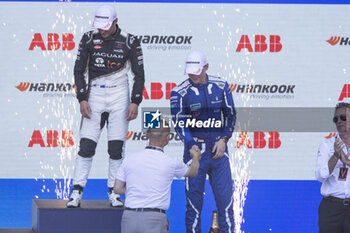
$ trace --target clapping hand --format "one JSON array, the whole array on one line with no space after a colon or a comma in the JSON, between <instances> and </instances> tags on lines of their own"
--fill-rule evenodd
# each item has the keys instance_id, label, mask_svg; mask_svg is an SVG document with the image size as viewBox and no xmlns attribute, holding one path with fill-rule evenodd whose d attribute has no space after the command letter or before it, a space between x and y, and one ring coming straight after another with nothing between
<instances>
[{"instance_id":1,"label":"clapping hand","mask_svg":"<svg viewBox=\"0 0 350 233\"><path fill-rule=\"evenodd\" d=\"M339 155L337 156L340 157L341 161L344 163L349 165L350 163L350 161L345 154L343 150L343 146L344 146L341 140L337 139L336 138L334 145L335 153Z\"/></svg>"},{"instance_id":2,"label":"clapping hand","mask_svg":"<svg viewBox=\"0 0 350 233\"><path fill-rule=\"evenodd\" d=\"M343 151L343 145L342 141L337 138L334 143L334 148L337 153L340 154L341 151Z\"/></svg>"}]
</instances>

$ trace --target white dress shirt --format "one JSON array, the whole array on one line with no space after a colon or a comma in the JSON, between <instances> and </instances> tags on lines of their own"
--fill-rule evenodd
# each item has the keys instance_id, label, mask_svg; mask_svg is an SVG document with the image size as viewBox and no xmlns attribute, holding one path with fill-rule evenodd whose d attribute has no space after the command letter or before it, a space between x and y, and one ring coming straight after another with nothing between
<instances>
[{"instance_id":1,"label":"white dress shirt","mask_svg":"<svg viewBox=\"0 0 350 233\"><path fill-rule=\"evenodd\" d=\"M184 176L189 168L179 159L166 155L161 148L147 149L134 153L126 155L124 161L119 169L116 177L117 179L126 183L125 207L132 208L159 208L165 210L169 209L170 201L171 185L174 177L180 178Z\"/></svg>"},{"instance_id":2,"label":"white dress shirt","mask_svg":"<svg viewBox=\"0 0 350 233\"><path fill-rule=\"evenodd\" d=\"M349 170L345 181L341 180L338 180L339 176L340 168L344 166L340 158L338 161L332 173L329 173L328 162L334 153L334 145L335 139L341 137L336 136L325 140L321 143L319 147L316 168L315 176L318 181L322 182L321 191L322 196L331 196L344 199L345 198L350 198L350 181ZM345 144L343 149L345 154L348 155L348 152ZM350 170L349 166L345 166Z\"/></svg>"}]
</instances>

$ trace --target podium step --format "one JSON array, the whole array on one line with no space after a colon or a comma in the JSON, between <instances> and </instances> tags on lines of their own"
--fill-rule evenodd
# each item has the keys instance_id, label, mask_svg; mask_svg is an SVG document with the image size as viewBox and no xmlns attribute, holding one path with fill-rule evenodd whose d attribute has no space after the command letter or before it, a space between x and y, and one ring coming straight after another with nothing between
<instances>
[{"instance_id":1,"label":"podium step","mask_svg":"<svg viewBox=\"0 0 350 233\"><path fill-rule=\"evenodd\" d=\"M123 208L112 208L107 200L82 200L80 208L67 208L66 205L67 200L32 200L32 225L34 233L97 233L118 233L121 231L120 226Z\"/></svg>"},{"instance_id":2,"label":"podium step","mask_svg":"<svg viewBox=\"0 0 350 233\"><path fill-rule=\"evenodd\" d=\"M28 228L0 228L0 233L33 233L32 229Z\"/></svg>"}]
</instances>

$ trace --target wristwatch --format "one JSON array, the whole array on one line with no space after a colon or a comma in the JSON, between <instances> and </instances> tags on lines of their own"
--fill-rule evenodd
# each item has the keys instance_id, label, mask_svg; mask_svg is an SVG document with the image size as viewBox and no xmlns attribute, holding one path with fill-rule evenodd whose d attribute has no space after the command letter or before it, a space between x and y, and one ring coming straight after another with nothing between
<instances>
[{"instance_id":1,"label":"wristwatch","mask_svg":"<svg viewBox=\"0 0 350 233\"><path fill-rule=\"evenodd\" d=\"M223 139L226 144L227 144L227 143L229 139L227 136L223 136L219 139Z\"/></svg>"}]
</instances>

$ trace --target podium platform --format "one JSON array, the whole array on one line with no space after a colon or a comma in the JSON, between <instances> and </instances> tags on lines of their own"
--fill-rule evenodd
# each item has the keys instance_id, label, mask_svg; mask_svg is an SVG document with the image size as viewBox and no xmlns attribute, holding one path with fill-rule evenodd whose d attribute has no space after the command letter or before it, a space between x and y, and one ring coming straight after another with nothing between
<instances>
[{"instance_id":1,"label":"podium platform","mask_svg":"<svg viewBox=\"0 0 350 233\"><path fill-rule=\"evenodd\" d=\"M0 228L0 233L33 233L32 229L28 228Z\"/></svg>"},{"instance_id":2,"label":"podium platform","mask_svg":"<svg viewBox=\"0 0 350 233\"><path fill-rule=\"evenodd\" d=\"M67 208L66 205L67 200L32 200L32 227L33 233L109 233L119 233L121 230L120 224L123 211L123 208L112 208L107 200L82 200L80 208Z\"/></svg>"}]
</instances>

